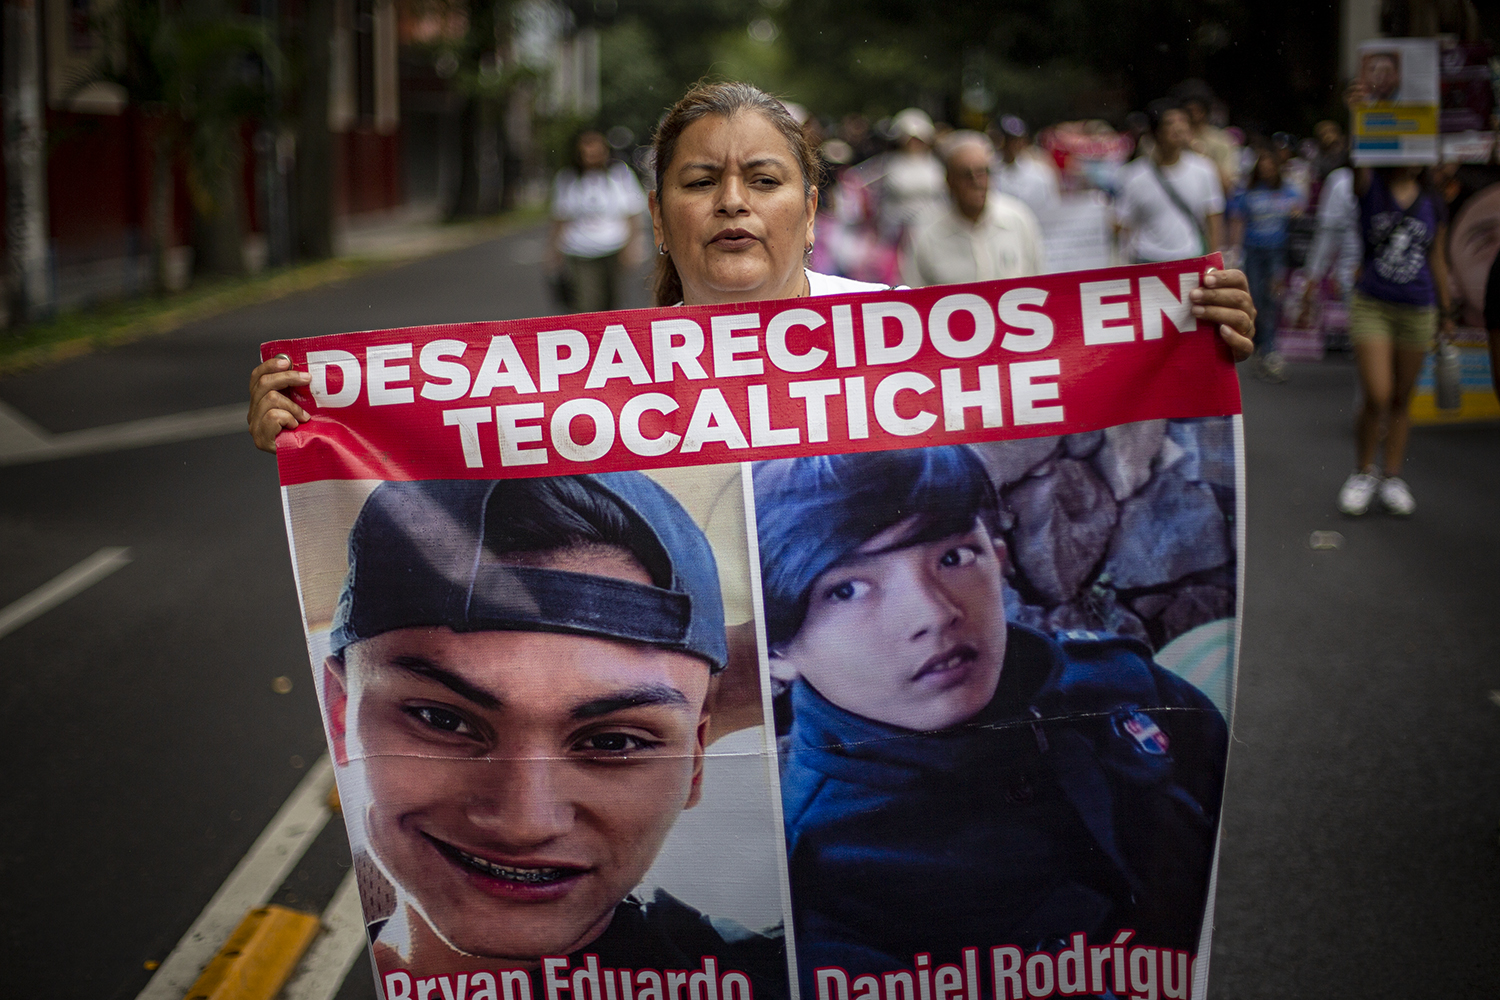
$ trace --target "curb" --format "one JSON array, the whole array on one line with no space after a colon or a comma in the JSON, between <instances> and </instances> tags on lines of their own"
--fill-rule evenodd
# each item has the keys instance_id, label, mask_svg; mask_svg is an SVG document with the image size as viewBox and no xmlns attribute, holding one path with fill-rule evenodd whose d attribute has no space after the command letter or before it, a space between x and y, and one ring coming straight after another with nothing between
<instances>
[{"instance_id":1,"label":"curb","mask_svg":"<svg viewBox=\"0 0 1500 1000\"><path fill-rule=\"evenodd\" d=\"M356 252L233 281L224 287L191 289L160 301L157 311L146 297L112 304L101 308L139 309L150 313L112 326L107 318L98 317L98 327L64 339L7 350L4 331L0 331L0 376L38 368L147 337L172 332L190 323L343 281L375 270L389 268L467 248L545 220L545 215L522 209L506 216L450 225L434 224L391 233L386 246L367 246ZM97 318L100 307L65 314L87 320L92 312Z\"/></svg>"}]
</instances>

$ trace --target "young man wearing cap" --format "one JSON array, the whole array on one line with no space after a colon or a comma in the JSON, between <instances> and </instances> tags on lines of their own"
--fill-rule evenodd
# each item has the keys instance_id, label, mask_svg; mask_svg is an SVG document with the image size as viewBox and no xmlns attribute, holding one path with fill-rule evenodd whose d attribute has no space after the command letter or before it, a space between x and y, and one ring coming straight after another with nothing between
<instances>
[{"instance_id":1,"label":"young man wearing cap","mask_svg":"<svg viewBox=\"0 0 1500 1000\"><path fill-rule=\"evenodd\" d=\"M709 919L661 891L645 902L630 895L652 863L681 811L699 802L709 726L709 679L730 661L715 561L701 530L667 492L637 472L511 481L387 482L370 494L350 533L348 573L335 616L325 677L327 723L337 760L358 775L345 802L356 808L374 860L398 892L396 913L371 934L382 975L400 968L421 976L489 969L537 969L547 956L598 957L593 968L740 972L766 998L786 995L783 942ZM550 995L538 977L533 995Z\"/></svg>"},{"instance_id":2,"label":"young man wearing cap","mask_svg":"<svg viewBox=\"0 0 1500 1000\"><path fill-rule=\"evenodd\" d=\"M1031 952L1104 945L1128 928L1136 945L1196 952L1213 854L1227 743L1225 720L1204 694L1152 662L1150 648L1130 638L1070 634L1054 637L1005 621L997 494L977 456L962 446L768 461L753 471L766 622L773 677L790 684L791 725L784 742L782 788L798 958L805 997L817 987L815 970L839 967L851 977L962 960L963 950L1005 947Z\"/></svg>"}]
</instances>

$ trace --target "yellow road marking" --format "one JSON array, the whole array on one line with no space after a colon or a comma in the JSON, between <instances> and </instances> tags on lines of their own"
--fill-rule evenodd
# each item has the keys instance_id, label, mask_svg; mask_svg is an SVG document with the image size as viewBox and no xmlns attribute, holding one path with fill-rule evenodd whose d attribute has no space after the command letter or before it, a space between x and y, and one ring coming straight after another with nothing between
<instances>
[{"instance_id":1,"label":"yellow road marking","mask_svg":"<svg viewBox=\"0 0 1500 1000\"><path fill-rule=\"evenodd\" d=\"M250 910L187 993L185 1000L272 1000L280 991L320 929L318 917L275 905Z\"/></svg>"}]
</instances>

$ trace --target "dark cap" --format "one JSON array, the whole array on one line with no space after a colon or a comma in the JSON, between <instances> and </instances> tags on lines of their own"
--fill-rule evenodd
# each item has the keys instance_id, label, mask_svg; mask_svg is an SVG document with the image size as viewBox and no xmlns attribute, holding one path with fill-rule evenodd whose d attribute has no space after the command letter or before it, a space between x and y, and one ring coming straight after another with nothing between
<instances>
[{"instance_id":1,"label":"dark cap","mask_svg":"<svg viewBox=\"0 0 1500 1000\"><path fill-rule=\"evenodd\" d=\"M493 549L494 539L508 535L506 492L547 481L448 480L382 483L367 499L349 534L348 571L333 620L331 651L337 655L353 643L404 627L446 626L456 631L532 631L569 633L641 643L700 656L714 673L727 666L728 652L716 561L701 528L666 490L639 472L621 472L566 477L573 489L614 504L653 551L632 553L660 577L651 585L604 576L504 563Z\"/></svg>"}]
</instances>

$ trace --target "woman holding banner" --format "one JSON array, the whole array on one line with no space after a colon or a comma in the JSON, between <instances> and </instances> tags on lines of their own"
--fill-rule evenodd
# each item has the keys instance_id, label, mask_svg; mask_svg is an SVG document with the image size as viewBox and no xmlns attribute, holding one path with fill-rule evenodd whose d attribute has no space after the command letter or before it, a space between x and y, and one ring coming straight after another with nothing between
<instances>
[{"instance_id":1,"label":"woman holding banner","mask_svg":"<svg viewBox=\"0 0 1500 1000\"><path fill-rule=\"evenodd\" d=\"M819 164L816 151L779 100L746 83L701 84L687 93L664 118L655 136L655 187L648 195L658 260L654 285L656 306L745 302L875 290L883 287L810 271L804 263L813 246ZM288 359L276 357L251 371L249 423L252 436L260 449L274 452L277 433L305 421L309 414L282 390L309 385L309 373L292 370ZM1204 287L1193 291L1194 314L1217 326L1238 361L1251 355L1255 311L1243 272L1228 269L1208 275Z\"/></svg>"},{"instance_id":2,"label":"woman holding banner","mask_svg":"<svg viewBox=\"0 0 1500 1000\"><path fill-rule=\"evenodd\" d=\"M423 780L407 785L392 780L389 801L408 804L407 813L392 813L376 852L394 883L403 884L418 920L407 936L453 962L450 972L471 968L470 954L499 955L531 969L560 954L595 957L587 976L605 953L600 941L615 943L621 933L616 918L632 887L629 883L650 867L676 814L697 800L696 785L603 796L592 813L601 834L593 843L601 853L617 849L629 854L630 866L595 863L589 857L531 848L493 855L464 836L459 819L438 829L437 816L456 816L451 780ZM763 93L742 83L697 87L673 108L656 133L656 182L649 198L658 260L654 294L659 306L736 303L873 290L879 287L808 271L804 262L811 245L817 198L815 153L783 105ZM346 618L362 605L392 612L370 629L346 636L326 667L334 676L328 722L335 749L348 732L375 733L374 721L361 729L362 710L378 701L374 683L393 676L411 683L431 681L468 700L471 720L446 707L449 695L428 685L422 698L390 688L384 704L393 709L383 718L405 733L420 721L425 739L463 738L466 753L476 734L509 733L482 712L520 712L524 702L518 695L510 704L490 690L480 690L445 658L450 650L387 649L385 636L416 629L418 638L466 646L528 641L531 635L555 638L583 631L575 622L509 617L453 623L446 618L413 617L416 601L408 594L389 595L375 584L415 580L416 567L427 566L425 549L408 566L384 575L370 571L370 562L396 549L382 540L370 549L358 576L346 577ZM571 553L580 538L572 529L564 532L571 546L507 545L480 535L477 524L503 524L505 517L490 518L488 500L482 508L470 503L468 519L448 515L440 502L436 516L415 517L422 546L451 547L462 539L462 566L480 566L486 552L523 553L505 573L556 582L553 594L568 615L578 575L607 577L580 562L565 565L548 552ZM586 911L562 913L547 939L520 934L536 922L520 920L513 926L483 922L500 905L481 907L468 892L440 898L419 884L431 851L434 847L444 858L433 883L445 891L452 886L450 867L502 902L551 903L573 884L599 884ZM598 718L604 709L643 706L643 690L653 706L686 708L689 716L713 699L713 709L683 741L706 741L706 722L745 702L759 708L759 692L750 684L736 698L699 692L709 683L698 668L691 692L632 687L561 705L552 715L573 725ZM280 428L295 427L310 416L283 391L311 382L284 358L273 358L252 373L250 423L257 445L273 451ZM1250 355L1254 310L1242 273L1214 271L1192 295L1194 316L1216 325L1238 359ZM739 940L698 944L707 921L693 918L690 937L671 932L657 955L675 947L684 957L640 960L675 968L685 978L693 964L718 954L727 963ZM443 498L513 481L503 477L492 482L469 478L381 487L399 515L410 507L413 496L429 507L427 492ZM572 814L551 783L537 780L524 795L483 786L498 808L529 804L532 817L549 821ZM567 744L581 753L647 753L646 740L611 731ZM659 537L676 515L651 516L636 510L671 556L671 547ZM504 761L545 761L545 754L486 754L481 757L498 769ZM462 598L430 605L473 607L475 589L465 583ZM577 681L591 684L602 671L580 659ZM626 813L641 813L637 837L618 832L630 818ZM438 590L453 578L452 573L423 571ZM592 625L594 639L605 642L624 641L624 627L601 637ZM648 545L635 562L655 564L660 553ZM616 579L643 584L658 578L642 567L642 579L616 574ZM509 668L526 662L523 657L490 657ZM733 674L727 651L711 664ZM510 497L496 508L514 516L518 503ZM404 794L419 786L434 793L430 800ZM539 685L530 693L555 695L560 685ZM675 518L686 535L696 531L685 518ZM699 601L673 601L673 607L697 608ZM637 547L609 542L629 556ZM453 657L468 665L482 659L465 655ZM431 753L405 753L421 760L436 759ZM1151 741L1156 737L1142 728L1139 740ZM544 575L554 570L571 575L566 579ZM646 916L642 930L659 930ZM379 533L361 528L360 540ZM386 769L404 762L390 761L378 766ZM419 984L411 996L426 996ZM392 942L401 937L381 929ZM424 937L423 922L434 932Z\"/></svg>"}]
</instances>

